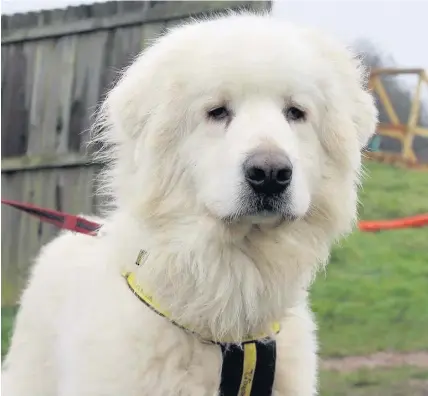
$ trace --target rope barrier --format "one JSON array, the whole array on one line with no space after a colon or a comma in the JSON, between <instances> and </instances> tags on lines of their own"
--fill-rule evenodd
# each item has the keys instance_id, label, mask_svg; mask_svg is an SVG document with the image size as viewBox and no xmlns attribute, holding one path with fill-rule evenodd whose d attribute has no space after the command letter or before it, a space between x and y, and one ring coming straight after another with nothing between
<instances>
[{"instance_id":1,"label":"rope barrier","mask_svg":"<svg viewBox=\"0 0 428 396\"><path fill-rule=\"evenodd\" d=\"M95 222L86 219L80 216L77 216L62 212L49 209L42 208L32 204L18 202L16 201L2 199L1 203L23 211L44 221L52 224L60 228L90 235L96 235L97 230L101 225ZM358 226L359 230L363 232L378 232L384 230L393 230L397 229L421 227L428 226L428 213L419 215L397 219L388 220L366 221L359 221Z\"/></svg>"}]
</instances>

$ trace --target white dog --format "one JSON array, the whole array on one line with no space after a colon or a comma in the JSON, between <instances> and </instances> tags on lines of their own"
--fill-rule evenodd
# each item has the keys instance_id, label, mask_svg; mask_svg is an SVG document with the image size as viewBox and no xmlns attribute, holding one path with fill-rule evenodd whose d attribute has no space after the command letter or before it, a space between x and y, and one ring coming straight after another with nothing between
<instances>
[{"instance_id":1,"label":"white dog","mask_svg":"<svg viewBox=\"0 0 428 396\"><path fill-rule=\"evenodd\" d=\"M170 31L134 61L105 100L100 120L110 166L108 184L116 208L107 216L98 238L65 233L43 248L22 298L9 353L3 368L3 396L183 396L244 395L309 396L317 393L317 366L315 328L307 301L307 291L316 271L326 263L332 242L350 231L356 218L357 190L361 168L361 149L375 130L377 114L371 96L364 90L364 74L358 62L342 45L321 33L263 16L240 14L191 23ZM249 370L245 337L261 333L263 346L276 345L276 359ZM273 387L256 390L257 371L276 366ZM223 376L231 376L237 367L243 374L236 392L222 386ZM245 352L245 365L225 363L228 351ZM136 294L141 290L155 299L144 304ZM279 321L282 329L272 326Z\"/></svg>"}]
</instances>

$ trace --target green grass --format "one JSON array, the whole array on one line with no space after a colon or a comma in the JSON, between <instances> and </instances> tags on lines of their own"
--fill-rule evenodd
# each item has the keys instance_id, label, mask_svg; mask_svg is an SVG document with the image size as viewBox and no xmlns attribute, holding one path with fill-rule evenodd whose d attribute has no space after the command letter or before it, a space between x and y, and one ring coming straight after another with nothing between
<instances>
[{"instance_id":1,"label":"green grass","mask_svg":"<svg viewBox=\"0 0 428 396\"><path fill-rule=\"evenodd\" d=\"M1 310L1 358L3 358L7 351L9 343L10 336L13 328L13 323L17 308L11 307L2 307Z\"/></svg>"},{"instance_id":2,"label":"green grass","mask_svg":"<svg viewBox=\"0 0 428 396\"><path fill-rule=\"evenodd\" d=\"M325 274L320 274L313 288L311 299L318 321L322 356L338 356L370 353L381 350L391 350L404 351L428 348L428 227L424 228L384 231L377 233L365 233L357 231L335 248ZM428 173L407 170L374 163L368 163L368 173L361 196L361 219L395 218L419 213L428 212Z\"/></svg>"},{"instance_id":3,"label":"green grass","mask_svg":"<svg viewBox=\"0 0 428 396\"><path fill-rule=\"evenodd\" d=\"M414 215L428 212L428 172L424 171L410 170L372 162L366 162L366 175L363 181L363 186L359 194L361 203L360 212L360 218L366 220L376 220L380 218L388 219Z\"/></svg>"},{"instance_id":4,"label":"green grass","mask_svg":"<svg viewBox=\"0 0 428 396\"><path fill-rule=\"evenodd\" d=\"M400 367L391 369L359 370L354 372L343 374L339 374L335 372L321 372L320 380L321 388L320 396L426 396L428 387L428 371L423 369L408 367Z\"/></svg>"}]
</instances>

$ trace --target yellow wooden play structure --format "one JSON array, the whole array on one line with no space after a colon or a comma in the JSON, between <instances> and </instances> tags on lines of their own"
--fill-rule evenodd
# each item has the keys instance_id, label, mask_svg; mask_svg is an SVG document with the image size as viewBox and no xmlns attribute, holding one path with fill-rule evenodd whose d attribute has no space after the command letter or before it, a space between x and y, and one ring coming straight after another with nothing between
<instances>
[{"instance_id":1,"label":"yellow wooden play structure","mask_svg":"<svg viewBox=\"0 0 428 396\"><path fill-rule=\"evenodd\" d=\"M373 138L368 147L366 154L369 158L380 161L399 164L411 167L424 168L428 169L428 127L420 125L421 97L422 89L428 88L428 73L423 69L380 68L372 70L369 82L369 87L373 92L388 119L387 121L381 119L377 131L377 135ZM401 76L404 75L414 75L418 79L415 90L411 98L410 109L407 120L400 120L393 103L388 93L382 78L386 76ZM382 139L392 142L389 149L382 143ZM415 147L420 148L420 150L415 150ZM394 145L394 149L390 148Z\"/></svg>"}]
</instances>

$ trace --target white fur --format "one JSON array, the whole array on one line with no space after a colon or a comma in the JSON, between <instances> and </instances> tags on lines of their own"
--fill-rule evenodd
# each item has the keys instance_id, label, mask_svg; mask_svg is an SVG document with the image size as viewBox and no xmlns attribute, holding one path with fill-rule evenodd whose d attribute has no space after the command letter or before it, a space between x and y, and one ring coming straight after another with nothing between
<instances>
[{"instance_id":1,"label":"white fur","mask_svg":"<svg viewBox=\"0 0 428 396\"><path fill-rule=\"evenodd\" d=\"M336 41L318 32L274 20L267 16L231 15L208 21L195 22L171 31L135 60L105 100L99 122L104 131L100 139L108 148L104 157L111 161L105 190L113 195L113 208L105 218L102 235L94 237L64 233L42 249L22 298L12 342L3 370L4 396L174 396L217 395L221 363L220 348L201 342L150 310L131 293L120 273L133 268L139 249L145 249L149 254L137 273L139 281L169 310L176 321L187 324L203 336L215 338L231 337L238 342L245 333L266 330L273 320L281 320L283 329L277 337L278 354L274 396L307 396L316 394L316 343L312 316L307 305L307 290L317 269L326 263L332 242L350 231L356 217L357 190L361 165L361 149L375 129L376 113L371 96L362 88L364 76L357 60ZM274 148L287 154L293 165L293 179L284 203L295 221L284 220L280 215L244 215L248 199L244 197L242 164L247 154L261 147ZM226 102L234 113L229 123L208 120L205 112ZM293 122L284 117L284 108L294 103L307 110L307 121Z\"/></svg>"}]
</instances>

